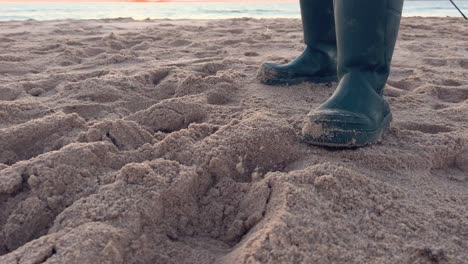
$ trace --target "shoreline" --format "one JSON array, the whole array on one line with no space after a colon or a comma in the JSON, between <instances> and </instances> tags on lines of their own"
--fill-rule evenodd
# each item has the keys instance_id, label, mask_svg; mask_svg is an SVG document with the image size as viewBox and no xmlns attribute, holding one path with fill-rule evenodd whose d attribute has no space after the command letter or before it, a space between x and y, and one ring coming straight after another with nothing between
<instances>
[{"instance_id":1,"label":"shoreline","mask_svg":"<svg viewBox=\"0 0 468 264\"><path fill-rule=\"evenodd\" d=\"M282 17L266 17L266 18L248 17L219 18L160 18L151 19L153 18L137 19L130 17L116 17L114 18L99 18L81 19L69 18L63 19L41 20L32 19L22 20L0 20L0 23L10 23L33 22L45 22L43 23L66 21L82 21L97 22L101 21L110 22L115 21L138 22L147 22L170 21L194 21L198 22L209 21L214 22L218 20L224 21L225 20L301 20L300 16L296 18ZM449 19L456 20L465 21L464 17L448 16L403 16L402 20L403 19Z\"/></svg>"}]
</instances>

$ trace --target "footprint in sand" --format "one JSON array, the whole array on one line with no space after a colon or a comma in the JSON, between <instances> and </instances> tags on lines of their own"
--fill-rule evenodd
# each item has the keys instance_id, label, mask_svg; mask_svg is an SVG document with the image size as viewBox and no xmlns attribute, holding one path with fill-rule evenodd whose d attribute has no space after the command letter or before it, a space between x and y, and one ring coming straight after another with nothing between
<instances>
[{"instance_id":1,"label":"footprint in sand","mask_svg":"<svg viewBox=\"0 0 468 264\"><path fill-rule=\"evenodd\" d=\"M194 53L194 55L198 58L211 58L216 57L221 54L225 52L224 50L217 50L211 51L207 50L209 51L199 51Z\"/></svg>"},{"instance_id":2,"label":"footprint in sand","mask_svg":"<svg viewBox=\"0 0 468 264\"><path fill-rule=\"evenodd\" d=\"M41 52L45 52L45 51L49 52L54 50L61 51L65 50L65 47L62 47L62 44L58 43L54 44L51 44L40 47L39 46L36 50Z\"/></svg>"},{"instance_id":3,"label":"footprint in sand","mask_svg":"<svg viewBox=\"0 0 468 264\"><path fill-rule=\"evenodd\" d=\"M228 28L224 29L218 29L214 31L217 32L228 34L240 34L244 33L244 29L240 28Z\"/></svg>"},{"instance_id":4,"label":"footprint in sand","mask_svg":"<svg viewBox=\"0 0 468 264\"><path fill-rule=\"evenodd\" d=\"M27 92L31 95L35 97L37 97L45 93L46 91L44 89L37 87L31 89Z\"/></svg>"},{"instance_id":5,"label":"footprint in sand","mask_svg":"<svg viewBox=\"0 0 468 264\"><path fill-rule=\"evenodd\" d=\"M0 156L0 163L11 164L21 160L26 160L45 152L58 149L71 142L77 136L77 132L81 130L85 127L84 120L75 114L65 115L61 113L34 120L15 126L0 130L0 149L14 155L9 155L5 157Z\"/></svg>"},{"instance_id":6,"label":"footprint in sand","mask_svg":"<svg viewBox=\"0 0 468 264\"><path fill-rule=\"evenodd\" d=\"M455 87L462 86L463 84L461 80L451 79L440 79L439 81L441 85L447 86L451 86Z\"/></svg>"},{"instance_id":7,"label":"footprint in sand","mask_svg":"<svg viewBox=\"0 0 468 264\"><path fill-rule=\"evenodd\" d=\"M72 144L57 151L47 153L30 160L15 164L0 171L0 195L6 198L2 202L1 224L2 236L0 240L0 247L10 251L15 249L34 239L46 234L56 216L75 201L94 193L99 187L101 182L105 182L107 172L118 169L130 161L123 161L129 157L121 156L112 144L101 142L96 143ZM11 179L16 179L16 182L4 182L4 178ZM58 164L53 166L50 164Z\"/></svg>"},{"instance_id":8,"label":"footprint in sand","mask_svg":"<svg viewBox=\"0 0 468 264\"><path fill-rule=\"evenodd\" d=\"M244 53L244 56L249 57L255 57L260 56L260 54L254 51L248 51Z\"/></svg>"},{"instance_id":9,"label":"footprint in sand","mask_svg":"<svg viewBox=\"0 0 468 264\"><path fill-rule=\"evenodd\" d=\"M467 178L468 176L468 150L466 150L458 155L455 160L455 164L457 167L459 169L466 173Z\"/></svg>"},{"instance_id":10,"label":"footprint in sand","mask_svg":"<svg viewBox=\"0 0 468 264\"><path fill-rule=\"evenodd\" d=\"M94 47L90 47L82 50L83 54L84 55L88 57L92 57L103 53L107 51L106 50L102 48Z\"/></svg>"},{"instance_id":11,"label":"footprint in sand","mask_svg":"<svg viewBox=\"0 0 468 264\"><path fill-rule=\"evenodd\" d=\"M384 91L384 95L388 97L399 97L407 93L407 91L393 87L389 85L387 85Z\"/></svg>"},{"instance_id":12,"label":"footprint in sand","mask_svg":"<svg viewBox=\"0 0 468 264\"><path fill-rule=\"evenodd\" d=\"M26 56L20 55L21 56L13 55L0 55L0 61L7 62L20 62L29 60L31 59Z\"/></svg>"},{"instance_id":13,"label":"footprint in sand","mask_svg":"<svg viewBox=\"0 0 468 264\"><path fill-rule=\"evenodd\" d=\"M0 62L0 74L9 74L19 76L23 76L29 74L35 74L39 73L44 70L37 66L30 65L24 64L26 63L12 62Z\"/></svg>"},{"instance_id":14,"label":"footprint in sand","mask_svg":"<svg viewBox=\"0 0 468 264\"><path fill-rule=\"evenodd\" d=\"M219 44L226 46L226 45L229 46L235 45L243 42L248 42L244 39L226 39L228 40L221 41L221 43Z\"/></svg>"},{"instance_id":15,"label":"footprint in sand","mask_svg":"<svg viewBox=\"0 0 468 264\"><path fill-rule=\"evenodd\" d=\"M416 87L415 84L414 80L403 79L398 81L389 80L387 84L398 89L406 91L409 91L415 88Z\"/></svg>"},{"instance_id":16,"label":"footprint in sand","mask_svg":"<svg viewBox=\"0 0 468 264\"><path fill-rule=\"evenodd\" d=\"M210 90L215 89L221 86L225 86L230 87L231 90L234 91L238 89L236 82L238 79L242 77L241 73L233 71L220 71L213 75L201 76L192 74L183 79L179 81L175 91L175 96L180 97L187 95L199 94Z\"/></svg>"},{"instance_id":17,"label":"footprint in sand","mask_svg":"<svg viewBox=\"0 0 468 264\"><path fill-rule=\"evenodd\" d=\"M147 85L156 86L169 76L170 72L170 68L163 68L152 71L140 73L134 76L133 77L136 81L144 85Z\"/></svg>"},{"instance_id":18,"label":"footprint in sand","mask_svg":"<svg viewBox=\"0 0 468 264\"><path fill-rule=\"evenodd\" d=\"M468 90L463 88L457 88L453 87L449 88L443 87L439 87L438 86L436 95L438 99L444 102L451 103L460 103L465 101L468 100Z\"/></svg>"},{"instance_id":19,"label":"footprint in sand","mask_svg":"<svg viewBox=\"0 0 468 264\"><path fill-rule=\"evenodd\" d=\"M199 72L205 75L216 75L218 72L227 68L227 66L225 63L221 62L206 62L208 63L203 63L199 65L194 66L193 69L197 72Z\"/></svg>"},{"instance_id":20,"label":"footprint in sand","mask_svg":"<svg viewBox=\"0 0 468 264\"><path fill-rule=\"evenodd\" d=\"M447 133L453 131L453 128L447 126L435 124L425 123L408 122L406 123L397 123L396 126L406 130L417 131L427 134L432 134Z\"/></svg>"},{"instance_id":21,"label":"footprint in sand","mask_svg":"<svg viewBox=\"0 0 468 264\"><path fill-rule=\"evenodd\" d=\"M458 63L459 63L460 67L464 69L468 69L468 59L460 59Z\"/></svg>"},{"instance_id":22,"label":"footprint in sand","mask_svg":"<svg viewBox=\"0 0 468 264\"><path fill-rule=\"evenodd\" d=\"M403 80L407 78L408 78L414 74L414 70L413 69L399 68L393 68L391 71L389 78L390 81L395 82Z\"/></svg>"},{"instance_id":23,"label":"footprint in sand","mask_svg":"<svg viewBox=\"0 0 468 264\"><path fill-rule=\"evenodd\" d=\"M24 36L29 35L32 33L28 31L23 31L21 32L16 32L4 34L5 37L9 37Z\"/></svg>"},{"instance_id":24,"label":"footprint in sand","mask_svg":"<svg viewBox=\"0 0 468 264\"><path fill-rule=\"evenodd\" d=\"M151 43L147 41L143 41L143 42L136 44L131 47L131 50L136 51L143 51L149 49L151 47Z\"/></svg>"},{"instance_id":25,"label":"footprint in sand","mask_svg":"<svg viewBox=\"0 0 468 264\"><path fill-rule=\"evenodd\" d=\"M187 46L191 44L192 44L192 42L188 40L181 39L177 39L170 43L170 46L173 47L178 47Z\"/></svg>"},{"instance_id":26,"label":"footprint in sand","mask_svg":"<svg viewBox=\"0 0 468 264\"><path fill-rule=\"evenodd\" d=\"M153 106L148 109L140 111L127 117L126 120L134 121L151 131L158 132L158 131L167 132L173 132L187 127L192 123L200 122L208 115L204 107L198 104L185 102L182 100L166 100Z\"/></svg>"},{"instance_id":27,"label":"footprint in sand","mask_svg":"<svg viewBox=\"0 0 468 264\"><path fill-rule=\"evenodd\" d=\"M150 133L142 128L135 122L122 120L119 119L114 121L106 120L93 125L89 130L80 134L78 138L78 142L90 142L107 141L115 145L120 150L129 150L136 149L146 143L152 143L152 137Z\"/></svg>"},{"instance_id":28,"label":"footprint in sand","mask_svg":"<svg viewBox=\"0 0 468 264\"><path fill-rule=\"evenodd\" d=\"M459 183L468 182L468 149L465 147L464 149L458 150L455 156L449 154L448 158L446 157L442 165L438 164L438 166L431 171L431 175L435 176L448 179Z\"/></svg>"},{"instance_id":29,"label":"footprint in sand","mask_svg":"<svg viewBox=\"0 0 468 264\"><path fill-rule=\"evenodd\" d=\"M437 103L433 105L432 108L432 109L436 110L440 110L445 109L451 106L448 106L450 105Z\"/></svg>"},{"instance_id":30,"label":"footprint in sand","mask_svg":"<svg viewBox=\"0 0 468 264\"><path fill-rule=\"evenodd\" d=\"M19 89L14 86L10 87L0 87L0 101L12 101L18 98L21 93L21 89Z\"/></svg>"},{"instance_id":31,"label":"footprint in sand","mask_svg":"<svg viewBox=\"0 0 468 264\"><path fill-rule=\"evenodd\" d=\"M77 103L73 104L67 105L61 108L64 113L77 113L78 115L86 120L88 120L96 118L101 117L106 113L107 107L99 103L84 103L80 104Z\"/></svg>"},{"instance_id":32,"label":"footprint in sand","mask_svg":"<svg viewBox=\"0 0 468 264\"><path fill-rule=\"evenodd\" d=\"M439 67L446 66L448 62L446 59L428 58L424 58L423 61L423 63L427 64L427 65L435 67Z\"/></svg>"},{"instance_id":33,"label":"footprint in sand","mask_svg":"<svg viewBox=\"0 0 468 264\"><path fill-rule=\"evenodd\" d=\"M0 43L10 43L15 42L15 40L7 37L0 37Z\"/></svg>"},{"instance_id":34,"label":"footprint in sand","mask_svg":"<svg viewBox=\"0 0 468 264\"><path fill-rule=\"evenodd\" d=\"M173 27L176 25L169 23L163 23L158 25L160 27Z\"/></svg>"}]
</instances>

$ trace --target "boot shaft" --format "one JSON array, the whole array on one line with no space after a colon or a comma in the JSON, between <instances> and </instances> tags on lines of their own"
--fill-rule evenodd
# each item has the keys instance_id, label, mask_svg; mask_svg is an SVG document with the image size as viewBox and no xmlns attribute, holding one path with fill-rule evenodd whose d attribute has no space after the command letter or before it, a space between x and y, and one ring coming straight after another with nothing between
<instances>
[{"instance_id":1,"label":"boot shaft","mask_svg":"<svg viewBox=\"0 0 468 264\"><path fill-rule=\"evenodd\" d=\"M403 0L335 0L334 2L338 57L338 74L340 79L346 74L353 71L358 71L364 73L378 93L382 93L385 84L388 78L393 53L398 34L400 23L403 4Z\"/></svg>"},{"instance_id":2,"label":"boot shaft","mask_svg":"<svg viewBox=\"0 0 468 264\"><path fill-rule=\"evenodd\" d=\"M334 47L336 46L336 38L334 20L333 0L300 0L301 13L304 33L304 40L307 45L330 45Z\"/></svg>"}]
</instances>

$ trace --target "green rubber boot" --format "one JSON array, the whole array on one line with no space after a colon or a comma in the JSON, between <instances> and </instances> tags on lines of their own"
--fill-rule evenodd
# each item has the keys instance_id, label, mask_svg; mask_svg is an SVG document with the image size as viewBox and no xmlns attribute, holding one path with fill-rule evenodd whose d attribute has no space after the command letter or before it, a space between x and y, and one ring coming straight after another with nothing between
<instances>
[{"instance_id":1,"label":"green rubber boot","mask_svg":"<svg viewBox=\"0 0 468 264\"><path fill-rule=\"evenodd\" d=\"M336 64L336 37L334 23L333 0L301 0L300 2L303 26L305 44L307 45L304 53L288 64L281 65L270 63L266 63L262 65L258 73L258 78L262 83L270 85L292 85L307 82L319 83L337 81Z\"/></svg>"},{"instance_id":2,"label":"green rubber boot","mask_svg":"<svg viewBox=\"0 0 468 264\"><path fill-rule=\"evenodd\" d=\"M385 131L389 128L392 117L389 105L383 96L383 90L389 75L391 61L398 34L403 4L403 0L335 0L335 21L337 36L338 58L338 75L340 82L334 94L323 104L317 109L312 111L307 115L303 131L304 141L316 145L338 147L359 147L375 143L380 141Z\"/></svg>"}]
</instances>

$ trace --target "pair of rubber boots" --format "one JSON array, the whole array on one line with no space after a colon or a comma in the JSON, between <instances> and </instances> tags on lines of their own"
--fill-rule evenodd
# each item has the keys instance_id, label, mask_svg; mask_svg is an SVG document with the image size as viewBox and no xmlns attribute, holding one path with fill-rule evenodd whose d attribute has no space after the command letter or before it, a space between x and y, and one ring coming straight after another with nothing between
<instances>
[{"instance_id":1,"label":"pair of rubber boots","mask_svg":"<svg viewBox=\"0 0 468 264\"><path fill-rule=\"evenodd\" d=\"M403 0L300 0L306 48L304 53L290 63L283 65L268 63L263 64L258 75L263 83L271 85L290 85L306 82L318 83L339 81L339 85L333 95L322 105L307 115L303 130L304 140L310 144L337 147L359 147L375 143L381 140L383 133L389 128L392 117L389 105L382 94L389 75L391 61L399 29L403 4Z\"/></svg>"}]
</instances>

